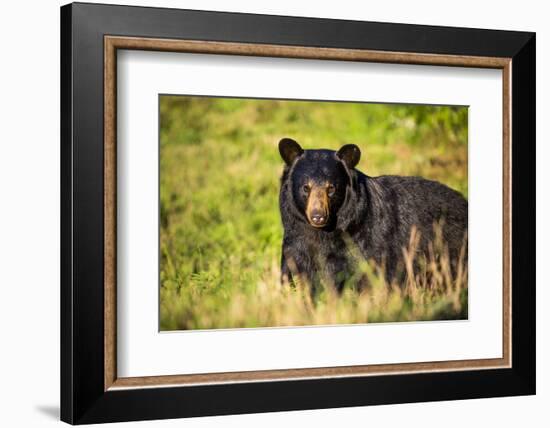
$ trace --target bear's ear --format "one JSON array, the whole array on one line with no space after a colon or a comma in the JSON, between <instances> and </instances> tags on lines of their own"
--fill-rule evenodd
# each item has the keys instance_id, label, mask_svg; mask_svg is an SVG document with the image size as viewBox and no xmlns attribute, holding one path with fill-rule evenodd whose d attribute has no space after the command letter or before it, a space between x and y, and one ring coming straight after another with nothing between
<instances>
[{"instance_id":1,"label":"bear's ear","mask_svg":"<svg viewBox=\"0 0 550 428\"><path fill-rule=\"evenodd\" d=\"M358 163L361 157L361 153L359 147L353 144L346 144L337 152L336 156L346 164L349 169L353 169Z\"/></svg>"},{"instance_id":2,"label":"bear's ear","mask_svg":"<svg viewBox=\"0 0 550 428\"><path fill-rule=\"evenodd\" d=\"M289 138L284 138L280 140L279 145L278 144L280 154L282 158L288 166L292 165L292 164L297 157L304 153L304 151L297 142Z\"/></svg>"}]
</instances>

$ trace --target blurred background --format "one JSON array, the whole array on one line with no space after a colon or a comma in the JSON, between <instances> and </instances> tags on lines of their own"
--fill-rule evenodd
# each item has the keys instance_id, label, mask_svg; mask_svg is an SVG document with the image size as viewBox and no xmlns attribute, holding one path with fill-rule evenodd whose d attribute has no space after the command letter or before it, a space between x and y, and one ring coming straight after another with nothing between
<instances>
[{"instance_id":1,"label":"blurred background","mask_svg":"<svg viewBox=\"0 0 550 428\"><path fill-rule=\"evenodd\" d=\"M305 149L337 149L344 144L353 143L361 147L362 157L357 169L368 175L418 175L441 182L468 197L468 108L464 107L245 99L174 96L160 96L160 251L161 257L160 330L249 327L461 318L467 316L467 298L454 290L424 290L413 296L401 290L381 286L360 296L346 295L336 301L326 300L311 302L295 290L282 290L278 283L282 230L278 205L279 180L284 165L276 146L282 137L294 138Z\"/></svg>"}]
</instances>

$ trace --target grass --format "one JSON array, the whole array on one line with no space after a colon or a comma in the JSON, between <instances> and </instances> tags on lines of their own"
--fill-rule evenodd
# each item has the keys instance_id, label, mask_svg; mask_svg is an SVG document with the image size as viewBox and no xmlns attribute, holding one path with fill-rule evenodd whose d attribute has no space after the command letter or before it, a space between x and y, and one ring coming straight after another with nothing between
<instances>
[{"instance_id":1,"label":"grass","mask_svg":"<svg viewBox=\"0 0 550 428\"><path fill-rule=\"evenodd\" d=\"M337 148L346 143L356 143L363 152L358 169L372 176L384 174L419 175L445 183L467 196L467 108L416 106L206 98L196 97L162 96L160 100L161 123L160 138L160 246L161 256L160 285L160 330L284 326L466 318L467 314L467 271L452 277L444 259L428 261L425 271L416 277L410 274L404 284L385 284L378 268L365 261L362 266L372 285L361 293L348 287L339 297L328 291L321 293L313 302L306 284L292 288L279 286L282 229L278 207L279 180L283 165L277 150L277 142L284 136L294 138L305 148Z\"/></svg>"}]
</instances>

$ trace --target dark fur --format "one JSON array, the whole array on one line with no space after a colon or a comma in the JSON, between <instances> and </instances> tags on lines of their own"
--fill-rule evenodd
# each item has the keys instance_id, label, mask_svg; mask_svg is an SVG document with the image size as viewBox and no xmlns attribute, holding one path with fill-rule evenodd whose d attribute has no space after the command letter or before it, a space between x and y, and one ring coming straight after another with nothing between
<instances>
[{"instance_id":1,"label":"dark fur","mask_svg":"<svg viewBox=\"0 0 550 428\"><path fill-rule=\"evenodd\" d=\"M318 283L320 276L331 278L338 290L355 270L346 239L350 239L360 251L363 257L385 265L387 281L394 280L402 269L402 249L408 247L412 226L416 226L421 236L419 251L425 253L434 236L433 224L443 218L443 240L448 246L451 260L456 261L467 236L468 202L457 192L440 183L417 177L386 176L370 177L353 168L349 168L344 159L336 152L329 150L309 150L292 152L290 161L281 148L281 153L287 162L281 179L280 208L284 230L282 250L282 282L292 281L293 272L314 286ZM306 177L318 179L327 177L339 183L333 200L328 225L320 229L312 227L305 218L303 198L300 194L301 183Z\"/></svg>"}]
</instances>

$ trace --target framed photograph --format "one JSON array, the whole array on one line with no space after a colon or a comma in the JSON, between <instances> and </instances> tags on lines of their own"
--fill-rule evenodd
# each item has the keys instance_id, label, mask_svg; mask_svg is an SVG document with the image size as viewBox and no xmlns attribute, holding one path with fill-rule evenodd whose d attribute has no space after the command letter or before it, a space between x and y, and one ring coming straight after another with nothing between
<instances>
[{"instance_id":1,"label":"framed photograph","mask_svg":"<svg viewBox=\"0 0 550 428\"><path fill-rule=\"evenodd\" d=\"M535 33L75 3L61 7L61 253L61 419L76 424L535 394Z\"/></svg>"}]
</instances>

